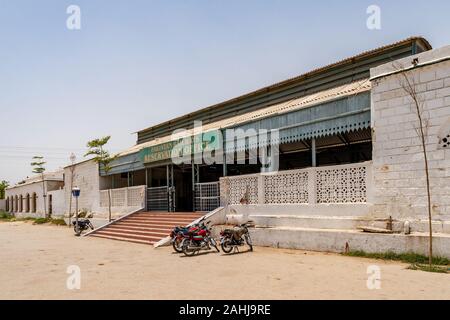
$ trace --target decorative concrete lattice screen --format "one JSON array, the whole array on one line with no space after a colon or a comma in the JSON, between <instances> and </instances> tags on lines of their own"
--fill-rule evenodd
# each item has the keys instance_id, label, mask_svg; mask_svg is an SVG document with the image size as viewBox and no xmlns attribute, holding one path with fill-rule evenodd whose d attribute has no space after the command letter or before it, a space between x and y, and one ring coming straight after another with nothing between
<instances>
[{"instance_id":1,"label":"decorative concrete lattice screen","mask_svg":"<svg viewBox=\"0 0 450 320\"><path fill-rule=\"evenodd\" d=\"M111 207L143 207L145 199L145 186L137 186L135 187L124 188L116 189L111 189ZM108 207L108 190L101 190L100 193L100 207Z\"/></svg>"},{"instance_id":2,"label":"decorative concrete lattice screen","mask_svg":"<svg viewBox=\"0 0 450 320\"><path fill-rule=\"evenodd\" d=\"M367 202L367 170L366 166L357 166L355 167L351 167L331 169L318 169L316 172L316 183L317 203L354 203Z\"/></svg>"},{"instance_id":3,"label":"decorative concrete lattice screen","mask_svg":"<svg viewBox=\"0 0 450 320\"><path fill-rule=\"evenodd\" d=\"M371 183L371 162L364 163L293 170L267 174L255 174L251 175L220 178L220 192L222 205L228 205L245 204L241 200L247 198L247 204L304 204L351 203L368 203L368 196Z\"/></svg>"},{"instance_id":4,"label":"decorative concrete lattice screen","mask_svg":"<svg viewBox=\"0 0 450 320\"><path fill-rule=\"evenodd\" d=\"M263 175L264 183L264 203L269 204L276 204L291 203L293 204L308 203L308 176L309 172L298 170L293 171L281 172L275 175Z\"/></svg>"},{"instance_id":5,"label":"decorative concrete lattice screen","mask_svg":"<svg viewBox=\"0 0 450 320\"><path fill-rule=\"evenodd\" d=\"M233 177L233 179L230 179L228 189L229 187L229 204L240 204L242 200L246 200L247 204L258 204L258 176L253 175L251 176L247 176Z\"/></svg>"}]
</instances>

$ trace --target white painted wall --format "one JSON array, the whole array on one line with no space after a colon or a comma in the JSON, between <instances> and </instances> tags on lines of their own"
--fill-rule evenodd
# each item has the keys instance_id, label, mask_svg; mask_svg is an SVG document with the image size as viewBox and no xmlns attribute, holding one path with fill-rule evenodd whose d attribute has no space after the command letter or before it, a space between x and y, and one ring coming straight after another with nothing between
<instances>
[{"instance_id":1,"label":"white painted wall","mask_svg":"<svg viewBox=\"0 0 450 320\"><path fill-rule=\"evenodd\" d=\"M7 199L18 197L18 206L14 205L14 212L11 206L11 201L9 208L11 213L13 211L16 217L45 217L44 208L44 200L43 193L42 182L36 180L32 180L33 182L23 184L14 186L7 189L5 193ZM45 188L47 195L51 192L57 191L63 187L63 180L59 181L45 181ZM36 202L36 212L32 212L32 196L35 192L37 197ZM58 211L53 210L53 215L61 215L65 212L59 208ZM27 210L27 202L26 197L28 193L30 197L30 203L29 210ZM22 194L22 209L20 212L20 197ZM47 198L47 211L48 209L48 196ZM57 200L58 195L53 199ZM62 179L62 172L61 177Z\"/></svg>"},{"instance_id":2,"label":"white painted wall","mask_svg":"<svg viewBox=\"0 0 450 320\"><path fill-rule=\"evenodd\" d=\"M91 160L75 164L73 174L73 186L77 186L81 192L78 201L78 209L87 211L89 213L97 212L99 208L99 175L98 164ZM71 179L72 181L71 167L64 168L65 186L65 212L68 213L70 204L71 192ZM73 198L72 203L72 213L75 213L75 201Z\"/></svg>"},{"instance_id":3,"label":"white painted wall","mask_svg":"<svg viewBox=\"0 0 450 320\"><path fill-rule=\"evenodd\" d=\"M74 165L73 178L73 186L77 186L81 192L78 201L78 207L79 211L85 211L89 214L93 215L94 219L105 219L109 217L108 208L106 205L100 206L100 194L107 191L99 191L110 187L110 177L100 177L98 164L92 160L88 160ZM71 178L72 180L71 166L64 168L65 186L65 210L66 216L68 215L71 195ZM143 206L128 206L117 206L112 208L112 217L116 218L128 213L139 209ZM71 212L75 213L75 200L73 197L72 201ZM143 196L145 196L145 189L142 187Z\"/></svg>"},{"instance_id":4,"label":"white painted wall","mask_svg":"<svg viewBox=\"0 0 450 320\"><path fill-rule=\"evenodd\" d=\"M65 192L64 188L59 190L49 191L47 194L48 197L52 196L52 217L63 217L65 213Z\"/></svg>"},{"instance_id":5,"label":"white painted wall","mask_svg":"<svg viewBox=\"0 0 450 320\"><path fill-rule=\"evenodd\" d=\"M6 200L2 200L4 199L0 200L0 210L6 210Z\"/></svg>"},{"instance_id":6,"label":"white painted wall","mask_svg":"<svg viewBox=\"0 0 450 320\"><path fill-rule=\"evenodd\" d=\"M417 123L417 117L410 97L401 86L402 76L398 74L393 74L372 81L372 90L371 95L372 105L373 153L374 209L376 214L401 219L427 219L425 177L423 158L419 137L416 132ZM441 49L431 51L383 65L371 70L371 78L383 75L397 69L401 66L408 67L412 65L412 60L417 58L419 64L434 63L427 66L417 67L411 72L416 83L416 87L424 103L425 117L429 119L429 126L427 134L427 146L431 175L433 219L439 221L450 221L450 147L444 148L441 140L450 134L450 61L438 61L450 57L450 45Z\"/></svg>"}]
</instances>

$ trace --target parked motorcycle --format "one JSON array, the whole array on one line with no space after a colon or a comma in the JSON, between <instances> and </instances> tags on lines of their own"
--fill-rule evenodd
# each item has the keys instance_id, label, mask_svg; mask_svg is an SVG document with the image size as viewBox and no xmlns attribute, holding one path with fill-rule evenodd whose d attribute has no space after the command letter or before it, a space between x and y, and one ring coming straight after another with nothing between
<instances>
[{"instance_id":1,"label":"parked motorcycle","mask_svg":"<svg viewBox=\"0 0 450 320\"><path fill-rule=\"evenodd\" d=\"M177 253L181 253L183 252L182 247L182 242L187 236L189 232L195 232L199 230L200 225L205 218L204 216L202 219L195 224L188 226L185 227L177 226L171 231L170 235L173 248Z\"/></svg>"},{"instance_id":2,"label":"parked motorcycle","mask_svg":"<svg viewBox=\"0 0 450 320\"><path fill-rule=\"evenodd\" d=\"M189 232L194 232L198 230L198 225L194 225L190 227L184 227L178 226L176 227L172 230L170 235L173 248L177 253L182 253L183 251L182 246L181 246L183 241L188 233Z\"/></svg>"},{"instance_id":3,"label":"parked motorcycle","mask_svg":"<svg viewBox=\"0 0 450 320\"><path fill-rule=\"evenodd\" d=\"M249 246L249 251L253 251L252 241L249 233L248 228L250 225L249 223L245 223L232 229L227 229L223 230L220 234L221 238L220 239L221 247L224 253L230 253L233 249L238 251L238 247L242 246L246 244Z\"/></svg>"},{"instance_id":4,"label":"parked motorcycle","mask_svg":"<svg viewBox=\"0 0 450 320\"><path fill-rule=\"evenodd\" d=\"M73 221L72 223L74 227L74 231L76 236L80 236L82 232L90 228L93 230L94 230L94 226L92 224L89 219L78 219L78 226L76 221Z\"/></svg>"},{"instance_id":5,"label":"parked motorcycle","mask_svg":"<svg viewBox=\"0 0 450 320\"><path fill-rule=\"evenodd\" d=\"M193 256L198 252L202 250L210 250L211 246L215 248L217 252L220 252L217 246L216 242L211 235L211 233L208 227L210 221L205 224L201 223L196 231L191 232L191 231L184 235L184 238L181 245L183 253L187 256Z\"/></svg>"}]
</instances>

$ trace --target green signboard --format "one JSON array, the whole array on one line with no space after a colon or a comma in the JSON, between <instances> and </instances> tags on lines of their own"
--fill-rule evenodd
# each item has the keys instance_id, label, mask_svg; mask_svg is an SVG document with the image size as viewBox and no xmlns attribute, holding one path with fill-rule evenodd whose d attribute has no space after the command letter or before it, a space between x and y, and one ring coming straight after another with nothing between
<instances>
[{"instance_id":1,"label":"green signboard","mask_svg":"<svg viewBox=\"0 0 450 320\"><path fill-rule=\"evenodd\" d=\"M219 139L218 135L221 131L210 131L212 132L204 133L184 140L172 141L168 142L142 149L140 152L140 157L143 163L149 163L171 159L172 155L172 151L176 148L177 156L182 157L203 152L208 145L211 150L211 148L216 150L221 148L220 143L221 139Z\"/></svg>"},{"instance_id":2,"label":"green signboard","mask_svg":"<svg viewBox=\"0 0 450 320\"><path fill-rule=\"evenodd\" d=\"M143 163L148 163L155 162L163 160L166 160L171 158L171 154L173 147L176 143L175 141L170 141L172 142L169 142L158 145L145 148L140 151L140 156Z\"/></svg>"}]
</instances>

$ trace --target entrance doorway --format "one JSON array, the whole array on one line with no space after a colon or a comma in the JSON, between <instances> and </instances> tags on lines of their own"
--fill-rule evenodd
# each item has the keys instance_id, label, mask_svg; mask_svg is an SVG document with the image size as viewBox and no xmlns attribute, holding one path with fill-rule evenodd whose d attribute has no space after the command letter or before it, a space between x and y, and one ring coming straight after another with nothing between
<instances>
[{"instance_id":1,"label":"entrance doorway","mask_svg":"<svg viewBox=\"0 0 450 320\"><path fill-rule=\"evenodd\" d=\"M181 166L173 166L173 185L174 189L175 211L186 212L190 212L194 211L193 198L192 172L191 166L189 165L185 165Z\"/></svg>"},{"instance_id":2,"label":"entrance doorway","mask_svg":"<svg viewBox=\"0 0 450 320\"><path fill-rule=\"evenodd\" d=\"M185 212L201 211L205 212L214 210L220 205L219 184L219 179L223 174L223 165L198 165L184 164L180 165L167 164L146 169L147 193L147 211Z\"/></svg>"}]
</instances>

